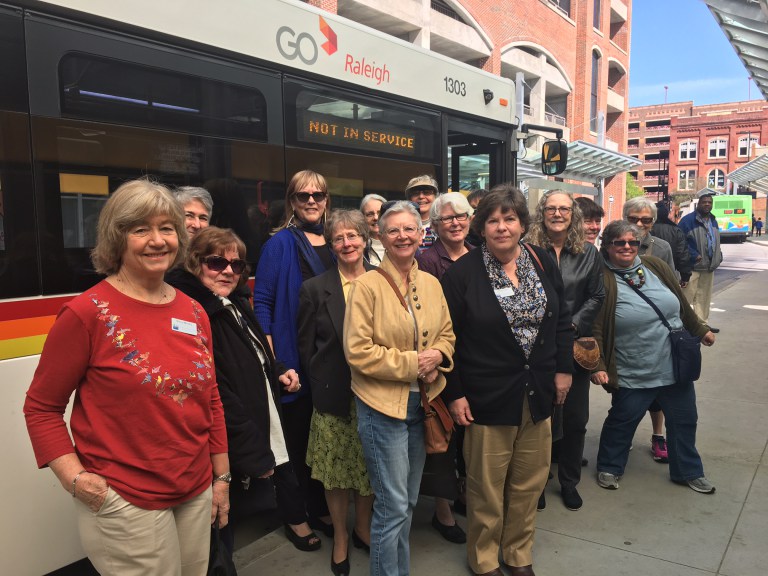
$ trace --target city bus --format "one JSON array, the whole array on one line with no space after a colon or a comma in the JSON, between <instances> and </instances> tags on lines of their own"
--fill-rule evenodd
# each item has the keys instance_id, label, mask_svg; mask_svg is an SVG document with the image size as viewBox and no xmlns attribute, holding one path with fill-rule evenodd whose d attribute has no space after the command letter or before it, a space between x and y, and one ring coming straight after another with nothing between
<instances>
[{"instance_id":1,"label":"city bus","mask_svg":"<svg viewBox=\"0 0 768 576\"><path fill-rule=\"evenodd\" d=\"M748 195L734 195L718 194L713 196L713 203L712 214L717 220L721 239L733 238L743 243L751 232L752 220L752 206L753 198ZM681 217L695 210L699 199L694 199L689 202L682 202L680 213Z\"/></svg>"},{"instance_id":2,"label":"city bus","mask_svg":"<svg viewBox=\"0 0 768 576\"><path fill-rule=\"evenodd\" d=\"M8 497L1 537L5 563L17 573L45 575L82 559L72 505L51 472L37 470L23 420L22 405L48 331L61 305L99 280L89 261L99 211L111 192L126 180L149 176L169 186L205 186L214 198L213 224L232 228L245 240L250 261L256 258L268 232L267 209L284 198L286 181L299 169L313 169L327 177L333 207L355 206L367 192L399 200L410 177L433 174L443 189L469 189L514 180L515 94L513 82L293 0L232 0L216 4L205 0L105 2L93 0L0 0L0 371L0 402L4 411L0 429L5 445L5 471L0 488Z\"/></svg>"}]
</instances>

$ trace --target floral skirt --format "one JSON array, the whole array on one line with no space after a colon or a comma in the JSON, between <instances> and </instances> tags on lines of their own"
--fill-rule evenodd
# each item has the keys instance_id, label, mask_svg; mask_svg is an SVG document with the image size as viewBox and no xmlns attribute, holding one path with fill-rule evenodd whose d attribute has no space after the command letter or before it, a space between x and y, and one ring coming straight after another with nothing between
<instances>
[{"instance_id":1,"label":"floral skirt","mask_svg":"<svg viewBox=\"0 0 768 576\"><path fill-rule=\"evenodd\" d=\"M357 491L361 496L367 496L372 494L360 440L358 435L356 407L353 397L350 408L349 418L313 411L310 427L306 464L311 468L311 476L322 483L326 490L337 489L349 489Z\"/></svg>"}]
</instances>

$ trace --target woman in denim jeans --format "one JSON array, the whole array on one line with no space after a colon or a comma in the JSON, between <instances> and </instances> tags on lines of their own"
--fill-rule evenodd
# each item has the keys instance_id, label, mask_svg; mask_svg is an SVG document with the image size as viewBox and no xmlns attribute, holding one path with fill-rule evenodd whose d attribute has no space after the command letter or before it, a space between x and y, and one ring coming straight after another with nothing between
<instances>
[{"instance_id":1,"label":"woman in denim jeans","mask_svg":"<svg viewBox=\"0 0 768 576\"><path fill-rule=\"evenodd\" d=\"M425 458L423 413L417 380L425 382L430 401L445 387L445 372L451 370L455 339L447 306L439 282L432 276L419 270L414 257L421 241L421 218L410 202L401 201L383 205L379 227L386 253L379 269L367 272L354 282L348 299L344 325L344 347L352 378L352 390L356 397L358 428L371 484L375 495L370 542L370 576L404 576L409 574L409 535L413 510L416 505ZM389 281L394 282L399 295Z\"/></svg>"}]
</instances>

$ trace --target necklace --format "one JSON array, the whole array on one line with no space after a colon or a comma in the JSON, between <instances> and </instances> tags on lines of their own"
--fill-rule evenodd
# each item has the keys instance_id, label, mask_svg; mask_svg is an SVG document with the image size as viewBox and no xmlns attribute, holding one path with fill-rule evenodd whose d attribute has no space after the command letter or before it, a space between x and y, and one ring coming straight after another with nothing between
<instances>
[{"instance_id":1,"label":"necklace","mask_svg":"<svg viewBox=\"0 0 768 576\"><path fill-rule=\"evenodd\" d=\"M630 286L638 288L642 287L645 283L645 274L643 268L639 267L636 272L638 278L636 282L633 278L631 274L627 273L622 275L623 278Z\"/></svg>"},{"instance_id":2,"label":"necklace","mask_svg":"<svg viewBox=\"0 0 768 576\"><path fill-rule=\"evenodd\" d=\"M119 273L114 276L119 285L119 290L124 294L135 299L143 301L152 304L162 304L166 300L168 296L165 282L163 282L160 288L160 294L152 293L147 292L141 293L134 287L133 283L128 280L121 277Z\"/></svg>"}]
</instances>

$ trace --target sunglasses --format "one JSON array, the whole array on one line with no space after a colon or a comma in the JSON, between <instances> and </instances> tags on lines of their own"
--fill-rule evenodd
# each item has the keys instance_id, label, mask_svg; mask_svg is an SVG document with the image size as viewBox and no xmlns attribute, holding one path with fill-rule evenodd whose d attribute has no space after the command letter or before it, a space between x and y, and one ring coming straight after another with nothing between
<instances>
[{"instance_id":1,"label":"sunglasses","mask_svg":"<svg viewBox=\"0 0 768 576\"><path fill-rule=\"evenodd\" d=\"M641 243L639 240L614 240L609 243L613 246L617 248L622 248L626 245L635 248L639 247Z\"/></svg>"},{"instance_id":2,"label":"sunglasses","mask_svg":"<svg viewBox=\"0 0 768 576\"><path fill-rule=\"evenodd\" d=\"M221 256L215 255L204 257L201 258L201 262L205 264L210 270L218 272L224 271L227 267L231 267L233 273L238 275L244 273L248 264L245 260L237 259L229 260Z\"/></svg>"},{"instance_id":3,"label":"sunglasses","mask_svg":"<svg viewBox=\"0 0 768 576\"><path fill-rule=\"evenodd\" d=\"M633 224L640 222L645 225L651 225L655 220L651 217L643 217L627 216L627 221Z\"/></svg>"},{"instance_id":4,"label":"sunglasses","mask_svg":"<svg viewBox=\"0 0 768 576\"><path fill-rule=\"evenodd\" d=\"M315 192L298 192L293 195L299 202L304 203L309 202L310 196L316 203L320 203L326 200L327 196L326 192L319 191Z\"/></svg>"}]
</instances>

